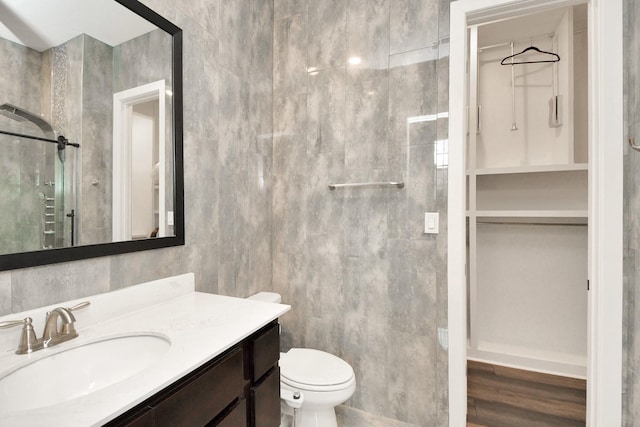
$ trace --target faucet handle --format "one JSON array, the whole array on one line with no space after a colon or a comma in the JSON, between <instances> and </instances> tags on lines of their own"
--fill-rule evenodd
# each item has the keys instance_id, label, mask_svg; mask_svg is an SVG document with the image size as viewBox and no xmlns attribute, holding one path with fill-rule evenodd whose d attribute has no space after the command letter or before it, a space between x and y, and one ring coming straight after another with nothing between
<instances>
[{"instance_id":1,"label":"faucet handle","mask_svg":"<svg viewBox=\"0 0 640 427\"><path fill-rule=\"evenodd\" d=\"M13 320L0 322L0 328L3 329L19 326L23 325L27 323L27 321L31 322L32 320L33 319L26 317L28 318L26 318L22 320Z\"/></svg>"},{"instance_id":2,"label":"faucet handle","mask_svg":"<svg viewBox=\"0 0 640 427\"><path fill-rule=\"evenodd\" d=\"M38 340L32 325L32 318L26 317L25 319L21 320L8 321L0 322L0 328L8 328L21 325L25 325L23 327L19 345L16 351L17 354L25 354L42 348L42 342Z\"/></svg>"},{"instance_id":3,"label":"faucet handle","mask_svg":"<svg viewBox=\"0 0 640 427\"><path fill-rule=\"evenodd\" d=\"M80 303L79 303L74 306L67 308L67 310L72 311L74 311L82 309L90 305L92 303L89 301L85 301Z\"/></svg>"}]
</instances>

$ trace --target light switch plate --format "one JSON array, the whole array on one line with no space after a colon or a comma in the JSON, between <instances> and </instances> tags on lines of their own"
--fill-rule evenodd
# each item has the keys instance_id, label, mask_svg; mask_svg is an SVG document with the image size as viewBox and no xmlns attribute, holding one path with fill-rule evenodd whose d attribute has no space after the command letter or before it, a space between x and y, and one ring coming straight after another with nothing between
<instances>
[{"instance_id":1,"label":"light switch plate","mask_svg":"<svg viewBox=\"0 0 640 427\"><path fill-rule=\"evenodd\" d=\"M424 234L439 234L439 212L426 212L424 219Z\"/></svg>"}]
</instances>

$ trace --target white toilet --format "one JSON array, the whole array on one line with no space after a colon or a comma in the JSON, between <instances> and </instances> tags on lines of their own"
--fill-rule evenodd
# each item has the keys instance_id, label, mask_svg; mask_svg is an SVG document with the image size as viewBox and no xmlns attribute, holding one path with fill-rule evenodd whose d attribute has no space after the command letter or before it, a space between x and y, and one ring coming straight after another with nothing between
<instances>
[{"instance_id":1,"label":"white toilet","mask_svg":"<svg viewBox=\"0 0 640 427\"><path fill-rule=\"evenodd\" d=\"M291 417L295 417L295 427L338 427L334 407L344 402L352 396L356 387L356 380L352 367L345 361L331 354L319 350L300 348L292 348L286 353L280 353L280 380L283 402L283 426L293 426ZM281 297L278 293L261 292L247 298L268 302L281 303ZM301 393L299 399L290 397L297 392ZM303 402L300 405L296 400ZM289 417L290 421L285 418Z\"/></svg>"}]
</instances>

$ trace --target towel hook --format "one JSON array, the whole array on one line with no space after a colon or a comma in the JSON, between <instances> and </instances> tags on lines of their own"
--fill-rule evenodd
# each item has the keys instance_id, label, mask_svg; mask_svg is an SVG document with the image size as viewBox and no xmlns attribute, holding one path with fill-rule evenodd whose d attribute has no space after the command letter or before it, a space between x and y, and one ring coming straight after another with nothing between
<instances>
[{"instance_id":1,"label":"towel hook","mask_svg":"<svg viewBox=\"0 0 640 427\"><path fill-rule=\"evenodd\" d=\"M628 138L628 142L631 148L637 151L640 151L640 145L636 145L634 142L634 138L630 137Z\"/></svg>"}]
</instances>

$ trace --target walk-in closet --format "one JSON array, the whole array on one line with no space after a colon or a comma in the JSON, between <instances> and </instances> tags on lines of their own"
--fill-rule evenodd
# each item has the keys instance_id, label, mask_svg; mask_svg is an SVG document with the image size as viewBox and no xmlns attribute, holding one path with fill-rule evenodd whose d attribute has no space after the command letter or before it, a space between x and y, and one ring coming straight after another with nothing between
<instances>
[{"instance_id":1,"label":"walk-in closet","mask_svg":"<svg viewBox=\"0 0 640 427\"><path fill-rule=\"evenodd\" d=\"M586 5L581 5L469 27L468 87L469 93L468 140L466 161L467 189L468 360L475 362L582 380L586 379L587 353L588 192L589 158L588 152L587 29Z\"/></svg>"}]
</instances>

